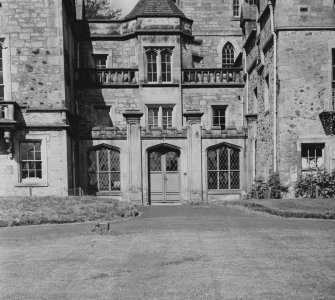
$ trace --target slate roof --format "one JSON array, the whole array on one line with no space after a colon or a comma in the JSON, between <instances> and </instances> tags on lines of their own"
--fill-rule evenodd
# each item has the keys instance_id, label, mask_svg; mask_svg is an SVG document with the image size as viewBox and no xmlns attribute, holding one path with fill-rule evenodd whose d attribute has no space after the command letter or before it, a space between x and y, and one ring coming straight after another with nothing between
<instances>
[{"instance_id":1,"label":"slate roof","mask_svg":"<svg viewBox=\"0 0 335 300\"><path fill-rule=\"evenodd\" d=\"M179 17L186 18L184 14L180 10L172 0L140 0L135 6L131 12L124 19L131 19L137 17L165 17L163 16L169 17L174 16Z\"/></svg>"}]
</instances>

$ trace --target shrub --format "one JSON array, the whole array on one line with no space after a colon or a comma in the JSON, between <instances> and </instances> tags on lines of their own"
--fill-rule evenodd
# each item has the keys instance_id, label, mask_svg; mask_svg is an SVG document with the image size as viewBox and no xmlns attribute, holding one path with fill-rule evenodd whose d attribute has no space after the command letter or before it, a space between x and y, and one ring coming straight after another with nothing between
<instances>
[{"instance_id":1,"label":"shrub","mask_svg":"<svg viewBox=\"0 0 335 300\"><path fill-rule=\"evenodd\" d=\"M249 193L249 198L264 199L270 198L275 199L281 199L283 193L287 193L288 191L288 187L281 184L279 173L275 172L276 173L271 173L268 181L266 183L262 177L258 177L254 180L254 184L252 185L252 189L250 195ZM271 191L270 196L269 194L269 190Z\"/></svg>"},{"instance_id":2,"label":"shrub","mask_svg":"<svg viewBox=\"0 0 335 300\"><path fill-rule=\"evenodd\" d=\"M310 173L300 176L295 186L295 197L308 198L315 198L317 197L316 193L316 189L318 189L318 196L322 198L333 198L335 195L335 174L334 172L330 174L324 170L319 170L315 173Z\"/></svg>"}]
</instances>

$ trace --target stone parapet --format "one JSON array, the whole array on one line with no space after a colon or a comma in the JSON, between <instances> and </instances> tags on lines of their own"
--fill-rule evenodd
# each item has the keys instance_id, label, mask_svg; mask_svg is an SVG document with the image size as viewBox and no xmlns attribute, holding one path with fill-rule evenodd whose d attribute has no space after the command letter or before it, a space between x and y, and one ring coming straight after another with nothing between
<instances>
[{"instance_id":1,"label":"stone parapet","mask_svg":"<svg viewBox=\"0 0 335 300\"><path fill-rule=\"evenodd\" d=\"M127 137L127 132L125 128L124 129L117 127L93 127L92 130L92 138L97 139L126 139Z\"/></svg>"}]
</instances>

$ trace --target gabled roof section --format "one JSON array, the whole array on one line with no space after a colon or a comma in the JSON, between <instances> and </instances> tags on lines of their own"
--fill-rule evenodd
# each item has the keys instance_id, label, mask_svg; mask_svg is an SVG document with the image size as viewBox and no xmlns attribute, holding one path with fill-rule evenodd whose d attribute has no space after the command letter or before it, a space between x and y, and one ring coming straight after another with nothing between
<instances>
[{"instance_id":1,"label":"gabled roof section","mask_svg":"<svg viewBox=\"0 0 335 300\"><path fill-rule=\"evenodd\" d=\"M180 10L172 0L139 0L139 1L134 8L124 19L130 19L138 17L178 17L187 18Z\"/></svg>"}]
</instances>

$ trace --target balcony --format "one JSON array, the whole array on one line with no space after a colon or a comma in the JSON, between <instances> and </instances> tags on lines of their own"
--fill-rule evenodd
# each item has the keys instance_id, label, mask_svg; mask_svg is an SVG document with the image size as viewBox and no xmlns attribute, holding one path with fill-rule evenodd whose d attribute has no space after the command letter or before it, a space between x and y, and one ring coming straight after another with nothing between
<instances>
[{"instance_id":1,"label":"balcony","mask_svg":"<svg viewBox=\"0 0 335 300\"><path fill-rule=\"evenodd\" d=\"M319 116L324 129L326 135L334 135L335 133L335 86L333 86L330 90L330 92L323 95L320 95L320 100L323 110L320 114Z\"/></svg>"},{"instance_id":2,"label":"balcony","mask_svg":"<svg viewBox=\"0 0 335 300\"><path fill-rule=\"evenodd\" d=\"M98 69L86 68L84 69L79 69L77 72L77 82L79 86L86 87L93 87L97 88L108 87L138 87L138 69L131 69L127 68L117 69L116 68L110 69Z\"/></svg>"},{"instance_id":3,"label":"balcony","mask_svg":"<svg viewBox=\"0 0 335 300\"><path fill-rule=\"evenodd\" d=\"M17 123L15 118L15 114L16 102L0 102L0 129L5 130L12 130L16 128L18 124Z\"/></svg>"},{"instance_id":4,"label":"balcony","mask_svg":"<svg viewBox=\"0 0 335 300\"><path fill-rule=\"evenodd\" d=\"M244 85L243 76L243 72L242 68L234 68L224 69L185 69L182 71L183 85L192 85L196 86L200 85L207 86L211 86L234 85Z\"/></svg>"}]
</instances>

